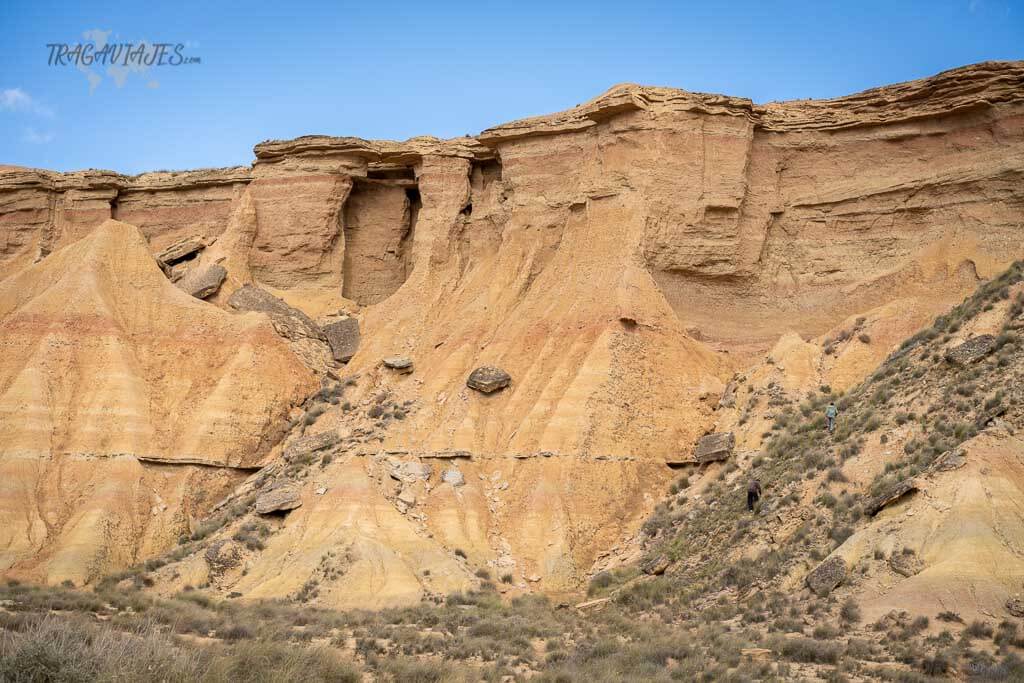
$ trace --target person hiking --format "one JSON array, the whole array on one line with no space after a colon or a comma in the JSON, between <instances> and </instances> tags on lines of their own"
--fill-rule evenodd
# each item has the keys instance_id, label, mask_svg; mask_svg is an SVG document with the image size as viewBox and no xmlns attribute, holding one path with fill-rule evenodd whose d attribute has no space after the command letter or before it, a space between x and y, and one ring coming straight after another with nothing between
<instances>
[{"instance_id":1,"label":"person hiking","mask_svg":"<svg viewBox=\"0 0 1024 683\"><path fill-rule=\"evenodd\" d=\"M838 410L834 403L835 402L830 402L826 409L825 414L827 421L827 429L831 434L835 428L835 421L838 414Z\"/></svg>"},{"instance_id":2,"label":"person hiking","mask_svg":"<svg viewBox=\"0 0 1024 683\"><path fill-rule=\"evenodd\" d=\"M747 505L748 511L753 511L755 503L759 502L762 492L762 488L758 479L753 479L748 486L747 497Z\"/></svg>"}]
</instances>

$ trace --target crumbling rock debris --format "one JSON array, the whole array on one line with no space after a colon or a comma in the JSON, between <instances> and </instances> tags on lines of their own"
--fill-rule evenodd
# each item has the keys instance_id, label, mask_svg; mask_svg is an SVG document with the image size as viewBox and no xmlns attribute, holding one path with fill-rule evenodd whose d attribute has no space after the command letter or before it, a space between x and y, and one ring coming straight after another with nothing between
<instances>
[{"instance_id":1,"label":"crumbling rock debris","mask_svg":"<svg viewBox=\"0 0 1024 683\"><path fill-rule=\"evenodd\" d=\"M286 448L283 456L286 461L291 461L302 454L311 453L328 449L337 445L342 441L341 436L337 430L329 430L304 436L294 441Z\"/></svg>"},{"instance_id":2,"label":"crumbling rock debris","mask_svg":"<svg viewBox=\"0 0 1024 683\"><path fill-rule=\"evenodd\" d=\"M411 358L400 356L391 356L389 357L385 357L382 361L385 367L395 370L402 374L412 373L413 367L413 362Z\"/></svg>"},{"instance_id":3,"label":"crumbling rock debris","mask_svg":"<svg viewBox=\"0 0 1024 683\"><path fill-rule=\"evenodd\" d=\"M195 298L204 299L216 293L227 276L227 272L225 268L217 263L201 270L191 270L176 282L176 286Z\"/></svg>"},{"instance_id":4,"label":"crumbling rock debris","mask_svg":"<svg viewBox=\"0 0 1024 683\"><path fill-rule=\"evenodd\" d=\"M667 556L659 554L645 559L640 565L641 569L645 574L652 575L661 575L667 570L671 563Z\"/></svg>"},{"instance_id":5,"label":"crumbling rock debris","mask_svg":"<svg viewBox=\"0 0 1024 683\"><path fill-rule=\"evenodd\" d=\"M442 481L450 484L454 487L464 486L465 482L464 475L459 469L455 468L445 470L442 474Z\"/></svg>"},{"instance_id":6,"label":"crumbling rock debris","mask_svg":"<svg viewBox=\"0 0 1024 683\"><path fill-rule=\"evenodd\" d=\"M259 514L267 514L292 510L301 506L300 491L298 486L291 484L284 484L260 495L255 502L255 511Z\"/></svg>"},{"instance_id":7,"label":"crumbling rock debris","mask_svg":"<svg viewBox=\"0 0 1024 683\"><path fill-rule=\"evenodd\" d=\"M735 444L735 436L733 432L721 432L705 435L699 440L694 453L694 457L697 463L705 463L721 461L726 459L732 455Z\"/></svg>"},{"instance_id":8,"label":"crumbling rock debris","mask_svg":"<svg viewBox=\"0 0 1024 683\"><path fill-rule=\"evenodd\" d=\"M233 308L240 311L254 311L267 313L271 318L276 331L286 338L293 340L307 338L326 342L323 332L306 314L266 291L253 285L245 285L232 293L227 302Z\"/></svg>"},{"instance_id":9,"label":"crumbling rock debris","mask_svg":"<svg viewBox=\"0 0 1024 683\"><path fill-rule=\"evenodd\" d=\"M500 368L493 366L483 366L474 370L469 376L467 380L467 386L472 389L487 394L495 392L508 386L511 382L511 378L509 374Z\"/></svg>"},{"instance_id":10,"label":"crumbling rock debris","mask_svg":"<svg viewBox=\"0 0 1024 683\"><path fill-rule=\"evenodd\" d=\"M1024 599L1017 597L1010 597L1005 604L1006 609L1014 616L1020 618L1024 618Z\"/></svg>"},{"instance_id":11,"label":"crumbling rock debris","mask_svg":"<svg viewBox=\"0 0 1024 683\"><path fill-rule=\"evenodd\" d=\"M428 480L432 473L433 469L431 465L414 461L402 461L395 459L390 459L389 464L391 469L389 473L392 478L398 481L409 483Z\"/></svg>"},{"instance_id":12,"label":"crumbling rock debris","mask_svg":"<svg viewBox=\"0 0 1024 683\"><path fill-rule=\"evenodd\" d=\"M873 516L886 507L896 502L905 496L919 490L917 483L914 479L910 478L899 482L889 489L880 494L867 503L865 510L868 516Z\"/></svg>"},{"instance_id":13,"label":"crumbling rock debris","mask_svg":"<svg viewBox=\"0 0 1024 683\"><path fill-rule=\"evenodd\" d=\"M824 597L841 584L846 577L848 570L845 560L838 556L832 556L821 563L809 573L806 579L807 586L818 596Z\"/></svg>"},{"instance_id":14,"label":"crumbling rock debris","mask_svg":"<svg viewBox=\"0 0 1024 683\"><path fill-rule=\"evenodd\" d=\"M347 317L322 324L322 330L330 347L334 359L345 364L353 357L358 349L361 340L359 324L357 318Z\"/></svg>"},{"instance_id":15,"label":"crumbling rock debris","mask_svg":"<svg viewBox=\"0 0 1024 683\"><path fill-rule=\"evenodd\" d=\"M182 239L168 246L156 255L156 259L163 264L170 266L180 261L189 257L208 246L202 237L196 236L186 238Z\"/></svg>"},{"instance_id":16,"label":"crumbling rock debris","mask_svg":"<svg viewBox=\"0 0 1024 683\"><path fill-rule=\"evenodd\" d=\"M929 466L928 470L934 472L944 472L962 468L966 463L966 452L962 449L955 450L946 452L937 457L935 461Z\"/></svg>"},{"instance_id":17,"label":"crumbling rock debris","mask_svg":"<svg viewBox=\"0 0 1024 683\"><path fill-rule=\"evenodd\" d=\"M971 338L947 352L946 359L954 364L964 365L975 362L986 356L995 349L996 341L996 336L989 334L984 334Z\"/></svg>"}]
</instances>

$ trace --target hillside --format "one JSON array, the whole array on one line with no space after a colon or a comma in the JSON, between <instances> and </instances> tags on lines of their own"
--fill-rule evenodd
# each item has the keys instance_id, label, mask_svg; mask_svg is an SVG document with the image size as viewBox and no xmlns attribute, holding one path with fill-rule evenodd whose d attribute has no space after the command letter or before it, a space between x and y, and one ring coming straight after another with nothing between
<instances>
[{"instance_id":1,"label":"hillside","mask_svg":"<svg viewBox=\"0 0 1024 683\"><path fill-rule=\"evenodd\" d=\"M738 390L737 406L773 415L764 451L737 454L723 462L689 466L643 526L645 558L591 578L587 597L565 603L527 594L508 599L509 582L480 568L471 587L406 608L339 612L311 607L324 584L307 585L290 601L241 600L237 593L217 598L217 582L158 595L162 573L186 565L199 544L207 561L226 557L224 541L203 544L219 533L190 542L170 557L101 582L94 593L10 584L0 590L5 638L0 640L0 675L11 677L36 662L46 637L80 654L56 669L132 672L138 663L114 659L91 644L97 640L139 653L135 656L171 680L224 680L271 656L269 678L305 671L325 680L480 680L853 680L926 681L943 677L1015 680L1024 674L1020 558L1024 518L1019 509L1024 451L1020 437L1024 405L1019 379L1024 370L1024 263L1019 262L923 330L904 341L869 377L844 393L824 387L781 395L757 408L759 389ZM249 551L271 552L277 531L264 531L243 506L219 519ZM753 513L745 511L745 483L759 477L766 493ZM840 409L835 433L826 431L821 409L832 398ZM321 580L335 570L321 564ZM176 641L153 623L182 636Z\"/></svg>"},{"instance_id":2,"label":"hillside","mask_svg":"<svg viewBox=\"0 0 1024 683\"><path fill-rule=\"evenodd\" d=\"M988 62L836 99L759 104L728 96L625 83L564 112L498 125L469 138L390 141L321 136L258 143L251 166L124 175L99 169L67 173L0 165L0 551L2 654L47 639L81 648L81 660L107 667L95 639L171 653L169 678L224 680L236 641L259 649L314 642L287 661L351 678L353 669L403 680L419 667L475 678L630 679L888 678L1015 671L1024 598L1021 347L1024 240L1024 62ZM764 494L754 515L745 510L747 485L757 478ZM830 400L839 407L837 430L827 433L823 411ZM38 618L56 604L70 614Z\"/></svg>"}]
</instances>

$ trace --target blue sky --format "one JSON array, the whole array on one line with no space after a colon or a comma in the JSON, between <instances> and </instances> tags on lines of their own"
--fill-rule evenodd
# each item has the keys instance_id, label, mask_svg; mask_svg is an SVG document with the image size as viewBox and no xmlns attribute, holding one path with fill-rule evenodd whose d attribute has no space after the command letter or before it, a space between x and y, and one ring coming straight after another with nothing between
<instances>
[{"instance_id":1,"label":"blue sky","mask_svg":"<svg viewBox=\"0 0 1024 683\"><path fill-rule=\"evenodd\" d=\"M568 108L620 82L629 81L747 97L757 101L838 96L983 60L1024 59L1024 0L806 2L551 2L334 2L242 3L202 2L62 3L4 0L0 4L6 46L0 65L0 163L66 170L93 167L127 172L250 164L256 142L313 133L399 139L425 133L450 138L513 119ZM77 43L94 30L112 42L184 43L183 55L200 58L200 63L153 67L123 76L93 65L91 78L74 66L48 66L49 43Z\"/></svg>"}]
</instances>

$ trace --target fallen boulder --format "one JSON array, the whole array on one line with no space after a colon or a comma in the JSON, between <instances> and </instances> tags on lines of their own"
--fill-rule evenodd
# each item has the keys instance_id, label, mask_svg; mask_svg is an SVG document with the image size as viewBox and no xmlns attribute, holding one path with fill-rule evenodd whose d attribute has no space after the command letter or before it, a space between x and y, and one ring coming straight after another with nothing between
<instances>
[{"instance_id":1,"label":"fallen boulder","mask_svg":"<svg viewBox=\"0 0 1024 683\"><path fill-rule=\"evenodd\" d=\"M735 436L733 432L722 432L705 435L699 440L694 453L694 459L700 464L725 460L732 455L735 444Z\"/></svg>"},{"instance_id":2,"label":"fallen boulder","mask_svg":"<svg viewBox=\"0 0 1024 683\"><path fill-rule=\"evenodd\" d=\"M326 342L326 338L318 325L304 313L264 290L253 285L245 285L232 293L227 302L234 310L263 312L269 315L277 332L288 339L295 340L306 338Z\"/></svg>"},{"instance_id":3,"label":"fallen boulder","mask_svg":"<svg viewBox=\"0 0 1024 683\"><path fill-rule=\"evenodd\" d=\"M358 349L361 339L359 323L356 318L349 317L329 322L321 327L331 349L332 354L335 360L344 363L349 361L355 354Z\"/></svg>"},{"instance_id":4,"label":"fallen boulder","mask_svg":"<svg viewBox=\"0 0 1024 683\"><path fill-rule=\"evenodd\" d=\"M186 275L175 282L176 286L195 298L204 299L216 293L226 278L227 272L225 268L218 264L214 264L204 269L189 271Z\"/></svg>"},{"instance_id":5,"label":"fallen boulder","mask_svg":"<svg viewBox=\"0 0 1024 683\"><path fill-rule=\"evenodd\" d=\"M975 362L986 356L995 349L996 341L996 336L989 334L984 334L971 338L950 350L946 354L946 359L950 362L960 365L964 365Z\"/></svg>"},{"instance_id":6,"label":"fallen boulder","mask_svg":"<svg viewBox=\"0 0 1024 683\"><path fill-rule=\"evenodd\" d=\"M199 236L192 236L177 241L167 247L156 255L156 259L163 264L169 266L189 257L201 250L205 248L207 244L203 238Z\"/></svg>"},{"instance_id":7,"label":"fallen boulder","mask_svg":"<svg viewBox=\"0 0 1024 683\"><path fill-rule=\"evenodd\" d=\"M407 483L412 483L420 480L425 481L429 479L433 471L432 465L415 461L402 461L394 459L389 461L390 469L389 476L395 480Z\"/></svg>"},{"instance_id":8,"label":"fallen boulder","mask_svg":"<svg viewBox=\"0 0 1024 683\"><path fill-rule=\"evenodd\" d=\"M1024 618L1024 600L1019 597L1010 597L1005 604L1006 609L1014 616L1020 618Z\"/></svg>"},{"instance_id":9,"label":"fallen boulder","mask_svg":"<svg viewBox=\"0 0 1024 683\"><path fill-rule=\"evenodd\" d=\"M806 582L811 591L820 597L825 597L846 579L848 569L844 560L838 556L833 556L824 561L808 574Z\"/></svg>"},{"instance_id":10,"label":"fallen boulder","mask_svg":"<svg viewBox=\"0 0 1024 683\"><path fill-rule=\"evenodd\" d=\"M500 368L493 366L483 366L474 370L469 376L467 380L467 386L472 389L488 394L495 392L508 386L511 382L511 378L509 374Z\"/></svg>"},{"instance_id":11,"label":"fallen boulder","mask_svg":"<svg viewBox=\"0 0 1024 683\"><path fill-rule=\"evenodd\" d=\"M259 514L267 514L292 510L301 506L300 491L298 486L291 484L284 484L260 495L255 502L255 511Z\"/></svg>"},{"instance_id":12,"label":"fallen boulder","mask_svg":"<svg viewBox=\"0 0 1024 683\"><path fill-rule=\"evenodd\" d=\"M873 516L886 507L893 504L905 496L920 490L915 480L911 478L901 481L868 502L865 507L865 511L868 516Z\"/></svg>"},{"instance_id":13,"label":"fallen boulder","mask_svg":"<svg viewBox=\"0 0 1024 683\"><path fill-rule=\"evenodd\" d=\"M401 374L407 374L412 372L413 368L413 362L410 358L402 356L391 356L383 358L382 362L385 367L398 371Z\"/></svg>"}]
</instances>

